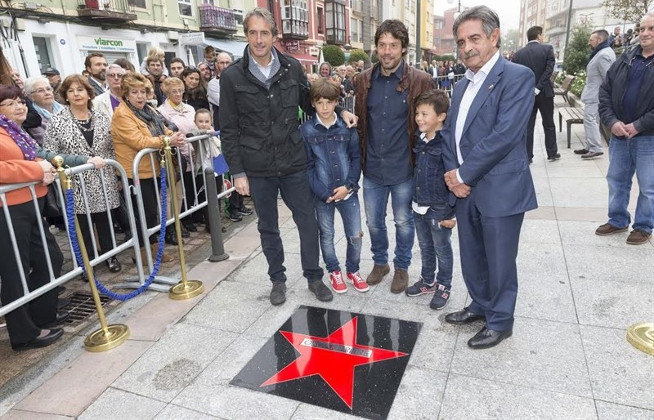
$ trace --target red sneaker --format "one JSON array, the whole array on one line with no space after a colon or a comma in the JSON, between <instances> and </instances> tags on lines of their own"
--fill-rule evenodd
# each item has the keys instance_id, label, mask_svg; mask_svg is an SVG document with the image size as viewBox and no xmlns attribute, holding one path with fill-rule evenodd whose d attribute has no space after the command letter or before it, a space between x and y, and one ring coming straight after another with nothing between
<instances>
[{"instance_id":1,"label":"red sneaker","mask_svg":"<svg viewBox=\"0 0 654 420\"><path fill-rule=\"evenodd\" d=\"M354 273L347 273L347 278L352 282L355 289L356 290L360 292L365 292L369 290L369 286L365 280L363 280L358 271Z\"/></svg>"},{"instance_id":2,"label":"red sneaker","mask_svg":"<svg viewBox=\"0 0 654 420\"><path fill-rule=\"evenodd\" d=\"M347 286L344 281L342 277L342 275L340 271L336 270L337 271L330 272L330 278L332 289L337 293L343 293L347 292Z\"/></svg>"}]
</instances>

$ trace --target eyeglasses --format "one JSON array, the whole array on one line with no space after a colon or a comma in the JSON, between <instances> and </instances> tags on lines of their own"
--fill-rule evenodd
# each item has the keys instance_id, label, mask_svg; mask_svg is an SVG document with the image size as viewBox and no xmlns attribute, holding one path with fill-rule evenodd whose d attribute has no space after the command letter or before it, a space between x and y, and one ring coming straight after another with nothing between
<instances>
[{"instance_id":1,"label":"eyeglasses","mask_svg":"<svg viewBox=\"0 0 654 420\"><path fill-rule=\"evenodd\" d=\"M45 88L41 88L33 90L32 93L40 94L49 93L53 92L53 91L52 87L47 87Z\"/></svg>"},{"instance_id":2,"label":"eyeglasses","mask_svg":"<svg viewBox=\"0 0 654 420\"><path fill-rule=\"evenodd\" d=\"M125 74L107 74L107 77L112 78L120 79L124 78Z\"/></svg>"},{"instance_id":3,"label":"eyeglasses","mask_svg":"<svg viewBox=\"0 0 654 420\"><path fill-rule=\"evenodd\" d=\"M1 103L0 102L0 106L4 107L8 107L8 108L12 107L16 108L17 107L21 107L26 105L26 103L24 100L20 99L18 100L13 100Z\"/></svg>"}]
</instances>

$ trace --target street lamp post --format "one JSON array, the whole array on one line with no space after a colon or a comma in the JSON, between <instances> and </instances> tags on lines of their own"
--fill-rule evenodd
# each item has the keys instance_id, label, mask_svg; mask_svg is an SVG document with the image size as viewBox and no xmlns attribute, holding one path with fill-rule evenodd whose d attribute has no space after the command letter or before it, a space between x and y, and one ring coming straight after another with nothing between
<instances>
[{"instance_id":1,"label":"street lamp post","mask_svg":"<svg viewBox=\"0 0 654 420\"><path fill-rule=\"evenodd\" d=\"M564 57L565 55L565 51L567 48L570 36L571 25L571 21L573 8L573 0L569 0L569 4L567 20L566 27L566 34L564 48Z\"/></svg>"}]
</instances>

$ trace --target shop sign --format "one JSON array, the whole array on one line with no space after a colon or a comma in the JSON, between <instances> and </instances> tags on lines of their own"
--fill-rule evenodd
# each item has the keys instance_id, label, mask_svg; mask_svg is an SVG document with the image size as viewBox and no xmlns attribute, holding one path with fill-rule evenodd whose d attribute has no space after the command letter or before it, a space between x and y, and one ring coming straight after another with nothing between
<instances>
[{"instance_id":1,"label":"shop sign","mask_svg":"<svg viewBox=\"0 0 654 420\"><path fill-rule=\"evenodd\" d=\"M291 53L295 53L299 52L300 48L300 42L297 40L288 40L290 41L285 41L285 46L287 51Z\"/></svg>"},{"instance_id":2,"label":"shop sign","mask_svg":"<svg viewBox=\"0 0 654 420\"><path fill-rule=\"evenodd\" d=\"M136 53L136 40L129 40L99 36L92 37L86 36L79 36L78 39L81 50L96 50L112 52L123 52Z\"/></svg>"},{"instance_id":3,"label":"shop sign","mask_svg":"<svg viewBox=\"0 0 654 420\"><path fill-rule=\"evenodd\" d=\"M205 37L203 32L191 32L189 33L184 33L179 35L179 45L201 45L205 43Z\"/></svg>"}]
</instances>

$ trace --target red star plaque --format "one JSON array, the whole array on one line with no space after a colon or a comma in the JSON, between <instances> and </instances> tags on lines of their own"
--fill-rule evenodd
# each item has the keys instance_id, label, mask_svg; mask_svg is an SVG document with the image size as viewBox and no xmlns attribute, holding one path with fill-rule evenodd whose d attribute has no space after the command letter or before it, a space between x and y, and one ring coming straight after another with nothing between
<instances>
[{"instance_id":1,"label":"red star plaque","mask_svg":"<svg viewBox=\"0 0 654 420\"><path fill-rule=\"evenodd\" d=\"M314 375L318 375L326 382L348 407L352 410L355 367L361 365L407 356L407 353L357 344L357 316L353 318L327 337L318 337L287 331L279 331L300 355L292 362L264 382L261 387Z\"/></svg>"}]
</instances>

